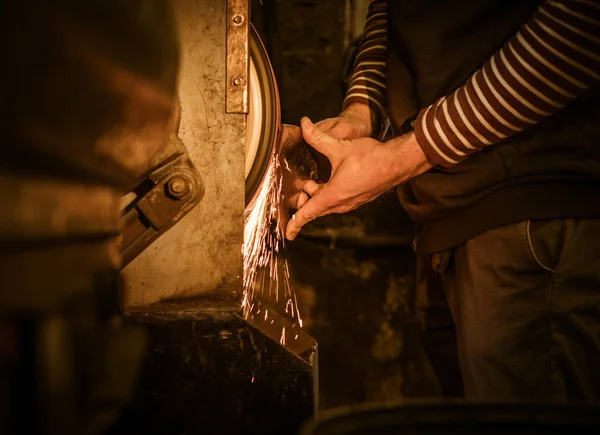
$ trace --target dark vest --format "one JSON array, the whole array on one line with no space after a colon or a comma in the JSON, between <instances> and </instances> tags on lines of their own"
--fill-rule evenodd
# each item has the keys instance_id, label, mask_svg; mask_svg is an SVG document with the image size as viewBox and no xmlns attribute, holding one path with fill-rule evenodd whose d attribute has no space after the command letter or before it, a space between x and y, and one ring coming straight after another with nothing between
<instances>
[{"instance_id":1,"label":"dark vest","mask_svg":"<svg viewBox=\"0 0 600 435\"><path fill-rule=\"evenodd\" d=\"M592 89L566 107L532 128L477 153L450 169L436 167L401 186L398 191L403 206L420 228L415 242L417 252L430 253L450 248L493 228L528 219L587 218L600 216L600 91ZM459 87L512 36L536 9L540 1L531 0L388 0L389 51L387 65L387 104L393 127L399 130L408 117Z\"/></svg>"}]
</instances>

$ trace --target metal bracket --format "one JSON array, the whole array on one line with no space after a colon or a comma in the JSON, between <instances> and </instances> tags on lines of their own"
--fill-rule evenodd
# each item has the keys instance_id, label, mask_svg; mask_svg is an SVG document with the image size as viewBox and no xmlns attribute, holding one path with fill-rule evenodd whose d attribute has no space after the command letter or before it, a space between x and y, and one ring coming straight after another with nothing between
<instances>
[{"instance_id":1,"label":"metal bracket","mask_svg":"<svg viewBox=\"0 0 600 435\"><path fill-rule=\"evenodd\" d=\"M161 235L174 225L194 207L204 197L204 187L200 175L195 169L182 146L178 146L180 151L172 155L150 173L143 178L141 182L133 191L136 195L135 199L127 206L121 219L122 234L119 241L122 255L122 267L128 264Z\"/></svg>"},{"instance_id":2,"label":"metal bracket","mask_svg":"<svg viewBox=\"0 0 600 435\"><path fill-rule=\"evenodd\" d=\"M226 113L248 114L248 84L249 52L248 48L249 38L249 0L228 0L227 5L226 27L227 31L226 40Z\"/></svg>"}]
</instances>

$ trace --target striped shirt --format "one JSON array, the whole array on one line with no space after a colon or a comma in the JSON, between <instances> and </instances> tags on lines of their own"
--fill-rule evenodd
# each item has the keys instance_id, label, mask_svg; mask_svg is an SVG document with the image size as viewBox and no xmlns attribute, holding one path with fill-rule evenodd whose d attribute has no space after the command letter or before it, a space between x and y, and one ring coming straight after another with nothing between
<instances>
[{"instance_id":1,"label":"striped shirt","mask_svg":"<svg viewBox=\"0 0 600 435\"><path fill-rule=\"evenodd\" d=\"M385 100L385 64L387 56L387 0L370 0L367 18L359 51L343 105L344 109L352 103L361 103L366 104L379 115L379 119L386 119Z\"/></svg>"},{"instance_id":2,"label":"striped shirt","mask_svg":"<svg viewBox=\"0 0 600 435\"><path fill-rule=\"evenodd\" d=\"M431 162L444 167L451 167L479 150L520 132L548 117L590 88L600 84L600 0L547 0L520 30L459 88L449 95L442 97L419 113L414 124L415 137ZM372 34L373 30L386 28L386 0L372 0L365 32L344 106L354 102L366 103L384 117L385 97L385 40L380 33ZM378 47L368 51L364 47ZM370 65L367 59L375 63Z\"/></svg>"}]
</instances>

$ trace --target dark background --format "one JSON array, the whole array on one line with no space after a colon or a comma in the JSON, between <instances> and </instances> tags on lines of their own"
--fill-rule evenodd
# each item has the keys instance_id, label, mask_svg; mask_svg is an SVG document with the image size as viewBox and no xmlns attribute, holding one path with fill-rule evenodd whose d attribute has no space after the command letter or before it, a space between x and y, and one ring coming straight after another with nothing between
<instances>
[{"instance_id":1,"label":"dark background","mask_svg":"<svg viewBox=\"0 0 600 435\"><path fill-rule=\"evenodd\" d=\"M321 218L303 230L302 236L288 246L287 253L291 266L293 285L298 295L305 328L319 343L320 404L322 408L371 401L438 395L439 389L417 340L414 309L415 285L415 257L411 247L413 226L392 192L352 213ZM265 43L275 71L280 91L283 123L297 124L303 115L316 121L339 114L343 99L343 75L349 43L354 39L348 23L356 9L353 0L288 0L282 1L266 0L253 3L253 21Z\"/></svg>"}]
</instances>

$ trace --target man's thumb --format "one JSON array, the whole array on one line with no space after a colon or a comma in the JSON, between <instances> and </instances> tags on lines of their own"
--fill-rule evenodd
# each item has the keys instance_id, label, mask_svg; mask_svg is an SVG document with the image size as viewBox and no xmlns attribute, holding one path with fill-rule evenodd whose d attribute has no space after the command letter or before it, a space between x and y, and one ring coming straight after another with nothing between
<instances>
[{"instance_id":1,"label":"man's thumb","mask_svg":"<svg viewBox=\"0 0 600 435\"><path fill-rule=\"evenodd\" d=\"M309 118L303 117L301 120L302 133L306 142L320 153L325 155L331 160L336 156L336 152L340 145L339 140L332 137L319 129L319 127L312 123Z\"/></svg>"},{"instance_id":2,"label":"man's thumb","mask_svg":"<svg viewBox=\"0 0 600 435\"><path fill-rule=\"evenodd\" d=\"M288 222L286 229L286 238L289 240L294 240L304 225L320 216L321 213L319 203L318 196L315 197L308 200L292 217Z\"/></svg>"}]
</instances>

